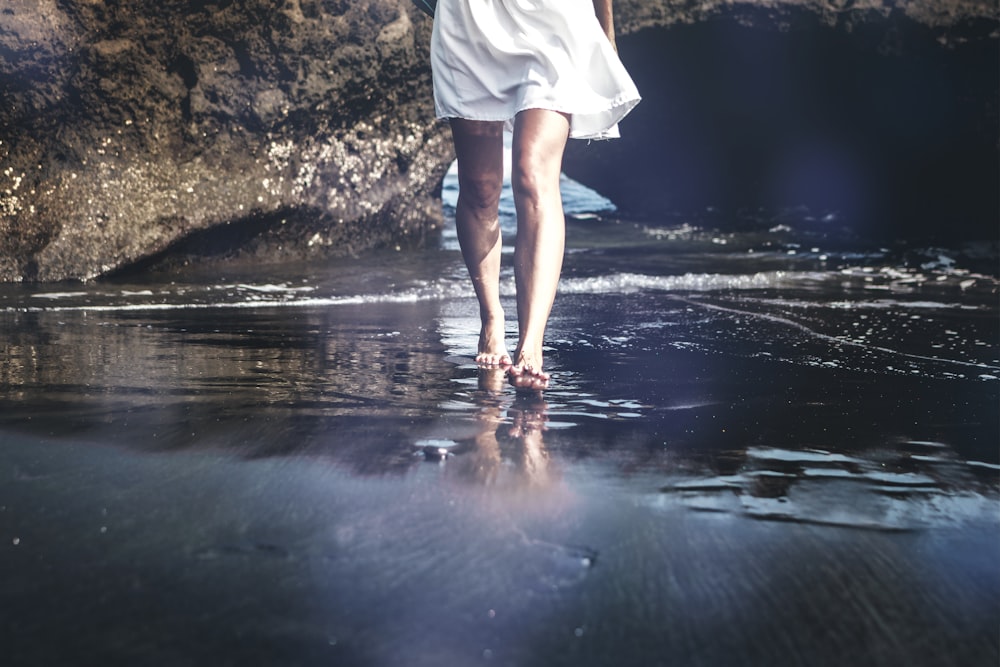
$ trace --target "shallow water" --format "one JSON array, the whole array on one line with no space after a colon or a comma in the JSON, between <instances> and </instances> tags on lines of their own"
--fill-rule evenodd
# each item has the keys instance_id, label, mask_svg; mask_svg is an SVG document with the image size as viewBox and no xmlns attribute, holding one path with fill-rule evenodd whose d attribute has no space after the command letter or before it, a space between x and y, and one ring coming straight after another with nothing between
<instances>
[{"instance_id":1,"label":"shallow water","mask_svg":"<svg viewBox=\"0 0 1000 667\"><path fill-rule=\"evenodd\" d=\"M835 215L802 211L759 213L721 225L715 212L654 222L618 221L603 202L569 185L569 247L546 350L554 386L541 397L518 395L499 374L479 372L472 363L479 322L451 227L426 251L376 253L326 266L203 269L82 285L0 287L0 590L6 664L243 664L446 665L997 664L1000 617L1000 356L995 243L949 248L872 245L843 231ZM505 306L514 314L512 273L504 268Z\"/></svg>"}]
</instances>

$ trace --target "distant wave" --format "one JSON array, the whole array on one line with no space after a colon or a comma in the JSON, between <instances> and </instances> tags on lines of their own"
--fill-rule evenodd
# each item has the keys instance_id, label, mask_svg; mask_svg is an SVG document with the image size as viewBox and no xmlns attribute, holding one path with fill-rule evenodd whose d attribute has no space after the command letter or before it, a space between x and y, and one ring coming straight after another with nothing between
<instances>
[{"instance_id":1,"label":"distant wave","mask_svg":"<svg viewBox=\"0 0 1000 667\"><path fill-rule=\"evenodd\" d=\"M404 289L396 293L317 296L311 294L319 289L315 287L292 287L277 285L220 285L201 287L196 290L187 287L177 292L162 291L158 294L148 293L143 295L145 300L152 296L160 301L136 300L137 293L95 292L42 292L31 295L32 299L60 302L49 305L10 306L3 308L0 312L98 312L163 311L193 309L222 309L296 307L300 308L327 307L373 303L408 303L459 298L472 295L471 289L464 284L453 281L440 281ZM82 297L86 297L87 303L77 303Z\"/></svg>"},{"instance_id":2,"label":"distant wave","mask_svg":"<svg viewBox=\"0 0 1000 667\"><path fill-rule=\"evenodd\" d=\"M395 292L346 295L321 295L322 288L318 286L295 286L268 284L211 285L149 291L86 291L36 292L21 304L0 308L0 312L96 312L172 310L217 308L324 307L370 303L403 303L468 298L474 295L466 280L443 278L438 280L410 286ZM625 294L651 290L697 292L724 290L754 290L821 281L825 278L822 273L774 271L750 274L689 274L674 276L620 273L584 278L564 278L559 285L559 292L569 294ZM508 278L501 283L501 294L513 297L515 290L514 279Z\"/></svg>"},{"instance_id":3,"label":"distant wave","mask_svg":"<svg viewBox=\"0 0 1000 667\"><path fill-rule=\"evenodd\" d=\"M322 286L254 284L190 286L138 291L117 290L71 291L43 291L31 294L19 304L0 307L0 312L50 312L83 311L95 312L172 310L213 308L318 307L372 303L408 303L473 297L473 293L466 280L454 278L441 278L387 293L322 295ZM770 271L747 274L691 273L679 275L653 275L637 273L617 273L581 278L562 278L558 292L566 294L627 294L648 291L677 292L701 292L757 290L821 285L842 276L838 273L805 271ZM835 301L822 303L798 300L782 302L787 306L846 308L866 307L871 308L968 309L976 306L929 300L909 301L882 298L877 300L858 302ZM508 276L501 284L501 295L514 296L515 288L513 278Z\"/></svg>"},{"instance_id":4,"label":"distant wave","mask_svg":"<svg viewBox=\"0 0 1000 667\"><path fill-rule=\"evenodd\" d=\"M749 274L721 274L693 273L671 276L662 276L628 273L620 273L588 278L566 279L560 282L559 291L566 293L627 293L648 290L675 291L705 291L761 289L820 281L824 280L825 274L818 272L797 272L772 271Z\"/></svg>"}]
</instances>

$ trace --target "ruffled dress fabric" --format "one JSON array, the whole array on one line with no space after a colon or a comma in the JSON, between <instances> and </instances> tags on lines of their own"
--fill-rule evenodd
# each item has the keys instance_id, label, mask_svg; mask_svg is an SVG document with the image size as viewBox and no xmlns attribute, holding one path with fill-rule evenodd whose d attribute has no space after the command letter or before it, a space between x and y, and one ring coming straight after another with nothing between
<instances>
[{"instance_id":1,"label":"ruffled dress fabric","mask_svg":"<svg viewBox=\"0 0 1000 667\"><path fill-rule=\"evenodd\" d=\"M509 129L516 114L527 109L549 109L571 115L570 137L578 139L605 139L619 136L617 124L640 100L638 90L599 24L590 0L438 0L434 21L431 52L436 117L506 122Z\"/></svg>"}]
</instances>

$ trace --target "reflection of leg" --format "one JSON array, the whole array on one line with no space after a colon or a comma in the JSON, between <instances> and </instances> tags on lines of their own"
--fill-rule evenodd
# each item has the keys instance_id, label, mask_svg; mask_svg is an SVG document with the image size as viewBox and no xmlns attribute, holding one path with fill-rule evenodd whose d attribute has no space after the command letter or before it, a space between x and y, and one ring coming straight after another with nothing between
<instances>
[{"instance_id":1,"label":"reflection of leg","mask_svg":"<svg viewBox=\"0 0 1000 667\"><path fill-rule=\"evenodd\" d=\"M513 151L512 180L518 223L515 251L515 274L517 293L519 339L510 376L516 387L542 390L548 386L549 375L542 370L544 333L556 292L562 265L565 236L565 225L559 186L562 158L569 131L569 116L549 110L534 109L521 112L515 119Z\"/></svg>"},{"instance_id":2,"label":"reflection of leg","mask_svg":"<svg viewBox=\"0 0 1000 667\"><path fill-rule=\"evenodd\" d=\"M546 413L546 404L542 401L527 401L518 399L509 411L513 422L510 432L510 436L519 442L522 461L521 467L523 473L532 483L543 484L548 481L548 455L545 449L542 433L545 429Z\"/></svg>"},{"instance_id":3,"label":"reflection of leg","mask_svg":"<svg viewBox=\"0 0 1000 667\"><path fill-rule=\"evenodd\" d=\"M502 466L501 450L497 437L497 431L502 422L502 405L505 382L505 369L479 367L479 392L476 397L478 408L475 414L476 420L476 432L472 442L472 447L456 456L448 465L448 470L465 480L479 484L490 485L494 484Z\"/></svg>"},{"instance_id":4,"label":"reflection of leg","mask_svg":"<svg viewBox=\"0 0 1000 667\"><path fill-rule=\"evenodd\" d=\"M480 367L478 370L478 386L480 390L492 397L496 397L502 395L505 384L505 370L497 367Z\"/></svg>"},{"instance_id":5,"label":"reflection of leg","mask_svg":"<svg viewBox=\"0 0 1000 667\"><path fill-rule=\"evenodd\" d=\"M503 160L502 123L486 122L452 119L451 124L458 163L459 195L456 210L456 229L463 256L479 303L481 326L476 362L483 365L510 365L504 341L504 314L500 303L499 284L502 242L498 217L498 206L503 180Z\"/></svg>"}]
</instances>

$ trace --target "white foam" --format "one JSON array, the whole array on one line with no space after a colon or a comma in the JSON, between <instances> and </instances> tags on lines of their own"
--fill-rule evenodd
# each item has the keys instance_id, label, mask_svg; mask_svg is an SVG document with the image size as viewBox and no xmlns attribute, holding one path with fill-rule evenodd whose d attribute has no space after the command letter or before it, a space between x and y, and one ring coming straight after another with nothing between
<instances>
[{"instance_id":1,"label":"white foam","mask_svg":"<svg viewBox=\"0 0 1000 667\"><path fill-rule=\"evenodd\" d=\"M798 272L771 271L749 274L725 274L691 273L673 276L658 276L630 273L619 273L596 277L567 279L560 282L559 291L566 293L610 294L623 293L633 293L646 290L671 291L759 290L821 279L823 274L812 272Z\"/></svg>"},{"instance_id":2,"label":"white foam","mask_svg":"<svg viewBox=\"0 0 1000 667\"><path fill-rule=\"evenodd\" d=\"M33 298L38 298L56 300L61 299L88 296L89 292L45 292L30 295Z\"/></svg>"},{"instance_id":3,"label":"white foam","mask_svg":"<svg viewBox=\"0 0 1000 667\"><path fill-rule=\"evenodd\" d=\"M298 307L302 308L385 303L413 303L473 296L472 288L464 282L452 281L437 281L395 293L350 295L319 297L302 297L298 293L315 291L314 287L291 288L277 285L238 285L238 287L253 293L248 296L198 301L148 303L120 303L61 305L42 307L10 307L0 310L0 312L127 312L218 309L236 309L282 307ZM231 290L231 286L215 286L206 287L203 293ZM176 295L187 294L187 290L177 290ZM85 291L74 296L88 296Z\"/></svg>"},{"instance_id":4,"label":"white foam","mask_svg":"<svg viewBox=\"0 0 1000 667\"><path fill-rule=\"evenodd\" d=\"M266 284L262 285L244 284L238 284L237 288L264 293L293 293L314 291L316 288L311 286L291 287L287 285Z\"/></svg>"},{"instance_id":5,"label":"white foam","mask_svg":"<svg viewBox=\"0 0 1000 667\"><path fill-rule=\"evenodd\" d=\"M838 463L861 463L860 459L817 449L793 450L765 447L749 447L746 454L750 458L802 463L811 462Z\"/></svg>"},{"instance_id":6,"label":"white foam","mask_svg":"<svg viewBox=\"0 0 1000 667\"><path fill-rule=\"evenodd\" d=\"M229 309L275 307L323 307L372 303L409 303L471 297L473 293L471 288L464 279L446 278L427 282L393 293L322 296L314 295L318 288L314 286L290 286L286 284L266 284L209 285L194 291L181 287L158 294L163 301L156 303L136 301L137 297L153 296L150 291L121 293L116 295L87 292L47 292L31 295L33 298L55 300L88 297L99 303L22 307L7 307L0 312L82 311L95 312L160 311L192 309ZM660 276L630 273L620 273L588 278L564 278L559 285L560 292L570 294L626 294L644 291L697 291L762 289L816 278L817 274L805 272L786 272L776 271L751 274L686 274L678 276ZM501 282L501 293L505 296L515 295L515 284L512 276ZM183 301L170 302L171 297L184 297ZM128 302L117 302L114 297L126 297ZM228 296L219 299L220 293Z\"/></svg>"}]
</instances>

